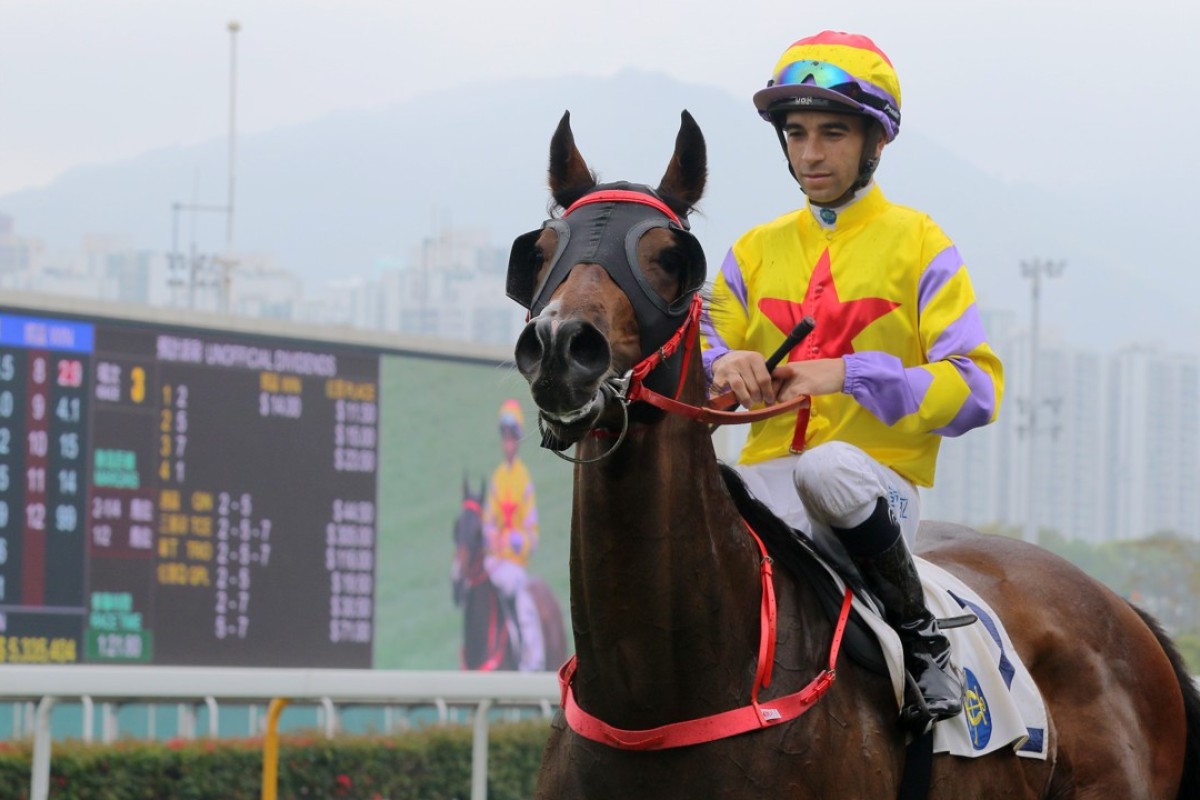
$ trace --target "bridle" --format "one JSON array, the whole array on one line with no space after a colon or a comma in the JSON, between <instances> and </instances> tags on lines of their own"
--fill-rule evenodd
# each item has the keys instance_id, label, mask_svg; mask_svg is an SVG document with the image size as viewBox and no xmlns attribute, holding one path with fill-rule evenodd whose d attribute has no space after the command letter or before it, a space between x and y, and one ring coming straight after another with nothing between
<instances>
[{"instance_id":1,"label":"bridle","mask_svg":"<svg viewBox=\"0 0 1200 800\"><path fill-rule=\"evenodd\" d=\"M591 429L590 436L616 439L611 446L594 458L576 458L549 444L555 439L545 428L546 416L539 411L537 421L544 445L565 461L577 464L594 463L608 457L625 441L631 424L629 405L642 403L707 424L745 424L805 407L809 402L806 396L760 409L733 412L736 401L732 393L721 394L700 407L679 401L697 340L702 304L699 290L703 280L703 251L689 229L688 223L648 187L620 183L603 186L573 202L558 220L547 221L543 227L554 227L561 239L543 283L535 289L518 265L533 246L541 229L524 234L514 242L508 277L508 295L529 309L531 318L538 316L575 262L599 262L628 297L643 337L643 358L624 374L608 376L597 390L606 403L617 401L622 411L620 430ZM648 287L636 262L636 239L653 227L665 227L674 232L700 268L683 278L683 295L668 303Z\"/></svg>"}]
</instances>

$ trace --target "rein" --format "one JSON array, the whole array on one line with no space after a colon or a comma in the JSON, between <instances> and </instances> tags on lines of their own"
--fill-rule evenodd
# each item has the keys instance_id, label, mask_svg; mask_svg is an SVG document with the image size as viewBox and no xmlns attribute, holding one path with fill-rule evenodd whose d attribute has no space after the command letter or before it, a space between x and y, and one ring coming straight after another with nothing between
<instances>
[{"instance_id":1,"label":"rein","mask_svg":"<svg viewBox=\"0 0 1200 800\"><path fill-rule=\"evenodd\" d=\"M851 607L852 591L847 588L831 642L828 666L801 690L764 703L758 700L758 689L769 687L774 660L777 626L777 614L773 582L772 562L760 538L747 522L746 528L757 544L761 557L762 598L760 608L760 641L756 673L748 705L707 716L647 729L631 730L614 727L581 708L574 697L572 682L577 664L576 656L572 656L559 670L561 701L566 720L574 732L590 740L624 750L660 750L709 742L786 722L799 717L817 703L833 684L836 676L836 664Z\"/></svg>"},{"instance_id":2,"label":"rein","mask_svg":"<svg viewBox=\"0 0 1200 800\"><path fill-rule=\"evenodd\" d=\"M682 342L686 342L684 354L684 374L694 348L702 305L702 298L697 294L693 298L688 314L680 328L663 346L637 364L625 378L628 382L623 395L628 403L642 401L668 412L677 414L706 423L728 423L737 424L754 422L805 406L810 402L808 396L801 395L786 402L755 410L737 411L722 411L736 402L732 393L728 392L712 399L705 406L695 406L664 395L646 387L643 381L650 373L675 352ZM683 378L675 396L681 392Z\"/></svg>"},{"instance_id":3,"label":"rein","mask_svg":"<svg viewBox=\"0 0 1200 800\"><path fill-rule=\"evenodd\" d=\"M608 457L627 437L629 422L628 406L635 402L643 402L667 412L683 416L703 423L716 424L742 424L755 422L795 410L808 407L811 399L806 395L800 395L788 401L754 410L734 411L722 410L736 405L736 398L730 391L710 399L707 404L700 406L689 404L650 389L644 383L645 377L674 354L681 344L685 343L683 368L676 398L681 392L687 365L695 345L697 328L702 307L702 298L697 294L693 298L684 322L668 341L620 377L609 377L601 386L601 391L622 404L623 418L622 427L614 444L598 456L588 459L580 459L552 450L561 459L578 464L594 463ZM596 437L606 437L610 435L607 431L593 430L590 435ZM542 414L538 414L539 430L544 433Z\"/></svg>"}]
</instances>

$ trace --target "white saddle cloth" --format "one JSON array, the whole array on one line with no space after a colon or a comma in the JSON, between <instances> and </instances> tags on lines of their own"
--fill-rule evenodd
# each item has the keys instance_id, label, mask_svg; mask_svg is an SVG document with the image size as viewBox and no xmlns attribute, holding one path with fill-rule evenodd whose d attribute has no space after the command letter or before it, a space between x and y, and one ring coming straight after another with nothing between
<instances>
[{"instance_id":1,"label":"white saddle cloth","mask_svg":"<svg viewBox=\"0 0 1200 800\"><path fill-rule=\"evenodd\" d=\"M919 557L914 557L925 591L928 608L936 617L945 618L971 613L978 616L979 622L943 631L951 643L952 661L960 668L964 681L964 710L957 716L934 726L934 752L969 757L984 755L1008 747L1020 756L1043 759L1047 756L1047 721L1045 705L1039 690L1017 654L998 616L975 592L950 573ZM898 635L877 612L856 597L853 604L878 637L891 675L898 711L902 705L904 689L903 653Z\"/></svg>"},{"instance_id":2,"label":"white saddle cloth","mask_svg":"<svg viewBox=\"0 0 1200 800\"><path fill-rule=\"evenodd\" d=\"M951 644L952 660L960 667L964 678L964 711L958 716L934 727L934 752L947 752L962 756L982 755L1008 746L1020 756L1043 759L1047 756L1047 715L1042 695L1017 653L1000 619L974 591L950 573L917 557L918 570L925 588L927 605L936 617L949 617L968 612L976 614L980 620L971 625L944 631Z\"/></svg>"}]
</instances>

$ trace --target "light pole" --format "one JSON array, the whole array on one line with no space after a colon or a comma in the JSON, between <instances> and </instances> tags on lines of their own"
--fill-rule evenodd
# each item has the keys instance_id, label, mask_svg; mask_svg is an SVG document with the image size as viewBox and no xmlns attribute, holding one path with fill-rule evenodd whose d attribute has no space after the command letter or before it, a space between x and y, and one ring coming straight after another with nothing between
<instances>
[{"instance_id":1,"label":"light pole","mask_svg":"<svg viewBox=\"0 0 1200 800\"><path fill-rule=\"evenodd\" d=\"M1037 459L1036 442L1039 433L1038 416L1040 401L1038 390L1038 379L1040 348L1039 335L1040 314L1039 305L1042 278L1058 278L1065 269L1066 261L1053 261L1035 259L1019 263L1022 277L1031 279L1031 302L1030 357L1028 391L1027 460L1026 469L1027 487L1023 539L1034 544L1038 539L1036 506L1034 499L1038 484L1036 472Z\"/></svg>"},{"instance_id":2,"label":"light pole","mask_svg":"<svg viewBox=\"0 0 1200 800\"><path fill-rule=\"evenodd\" d=\"M182 269L178 238L178 215L181 210L191 210L193 238L186 268L187 303L189 308L195 308L195 291L197 284L197 273L205 260L209 261L216 274L214 283L217 295L217 305L219 312L229 311L231 275L235 262L233 255L234 233L236 142L236 37L241 25L235 20L229 22L227 28L230 34L230 73L227 202L222 206L201 204L196 201L194 189L192 204L176 202L172 205L173 217L171 263L173 270L177 272ZM217 257L201 256L196 253L194 234L195 226L194 219L196 211L224 213L226 220L226 233L224 255ZM171 279L170 284L173 288L185 284L185 279L177 275Z\"/></svg>"},{"instance_id":3,"label":"light pole","mask_svg":"<svg viewBox=\"0 0 1200 800\"><path fill-rule=\"evenodd\" d=\"M211 257L197 252L195 231L196 227L196 212L227 213L226 207L193 203L176 202L172 204L172 247L170 257L171 268L174 275L170 278L169 283L173 290L178 287L186 287L186 304L189 309L196 309L196 288L201 283L198 272L212 268L204 262L214 261ZM179 237L179 216L181 211L189 211L191 216L189 253L186 257L180 252ZM210 288L217 285L209 279L204 285ZM220 280L219 274L216 280Z\"/></svg>"},{"instance_id":4,"label":"light pole","mask_svg":"<svg viewBox=\"0 0 1200 800\"><path fill-rule=\"evenodd\" d=\"M229 310L231 274L233 263L235 193L236 135L236 113L237 35L240 30L240 23L235 20L229 22L227 28L230 34L230 74L228 168L226 216L226 237L224 258L220 262L220 299L221 311Z\"/></svg>"}]
</instances>

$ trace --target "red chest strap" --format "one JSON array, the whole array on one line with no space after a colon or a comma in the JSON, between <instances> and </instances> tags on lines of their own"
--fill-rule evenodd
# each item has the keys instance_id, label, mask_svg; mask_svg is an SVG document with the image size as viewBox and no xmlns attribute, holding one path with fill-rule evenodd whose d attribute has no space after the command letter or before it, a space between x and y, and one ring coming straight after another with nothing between
<instances>
[{"instance_id":1,"label":"red chest strap","mask_svg":"<svg viewBox=\"0 0 1200 800\"><path fill-rule=\"evenodd\" d=\"M703 743L779 724L797 718L818 702L834 682L837 659L851 606L852 592L847 588L832 640L828 666L806 686L797 692L762 703L758 702L758 689L769 687L775 652L777 616L770 559L760 538L747 524L747 529L756 541L762 556L760 572L763 588L760 609L760 641L756 674L749 705L707 716L642 730L627 730L614 727L583 710L575 700L571 684L577 663L574 656L565 663L559 671L561 702L566 719L572 730L588 739L620 749L637 750L658 750Z\"/></svg>"}]
</instances>

